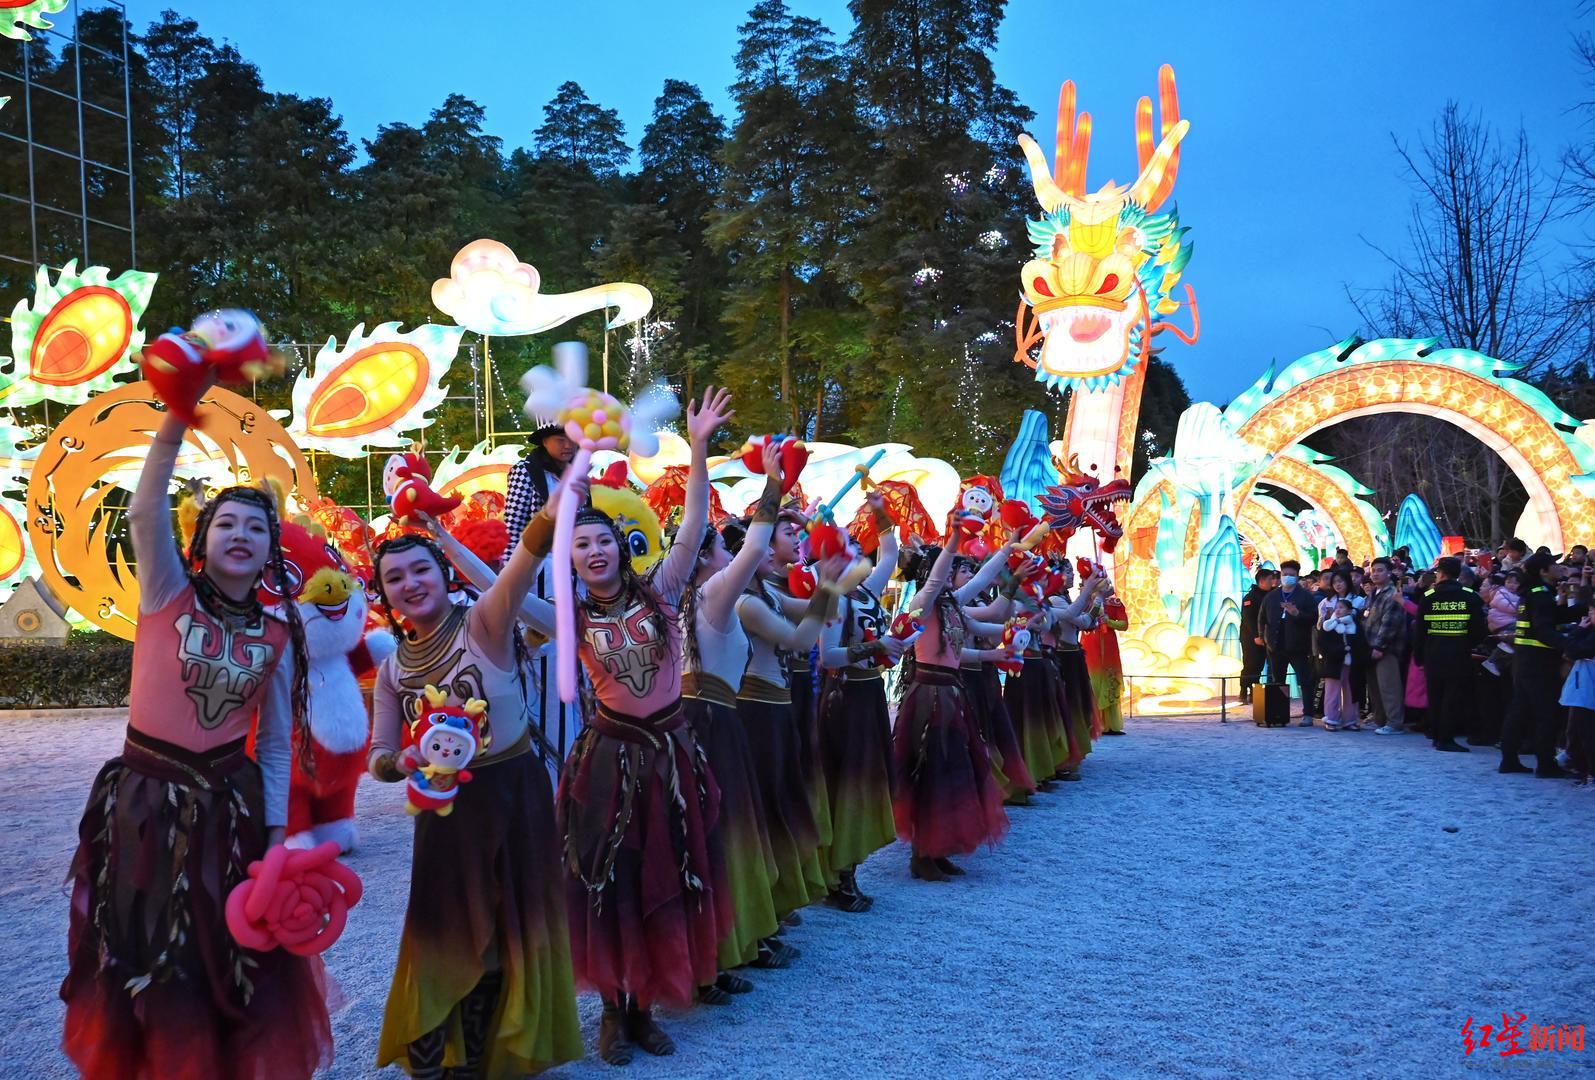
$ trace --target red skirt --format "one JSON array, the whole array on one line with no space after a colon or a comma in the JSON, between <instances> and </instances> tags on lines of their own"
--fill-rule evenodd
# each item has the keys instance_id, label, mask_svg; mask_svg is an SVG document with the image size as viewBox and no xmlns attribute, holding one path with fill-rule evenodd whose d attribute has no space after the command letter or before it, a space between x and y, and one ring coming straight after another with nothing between
<instances>
[{"instance_id":1,"label":"red skirt","mask_svg":"<svg viewBox=\"0 0 1595 1080\"><path fill-rule=\"evenodd\" d=\"M72 865L68 973L59 991L67 1010L62 1048L85 1077L239 1078L307 1077L333 1060L325 975L321 958L300 958L279 949L263 953L242 949L225 926L225 898L267 848L260 768L247 757L242 739L200 754L129 729L123 753L100 770L79 826L80 842Z\"/></svg>"},{"instance_id":2,"label":"red skirt","mask_svg":"<svg viewBox=\"0 0 1595 1080\"><path fill-rule=\"evenodd\" d=\"M899 838L911 843L915 856L934 857L972 853L982 844L993 845L1006 833L1008 821L1002 806L1003 794L991 772L989 755L961 687L957 669L918 663L900 707L893 739L895 786L893 810Z\"/></svg>"},{"instance_id":3,"label":"red skirt","mask_svg":"<svg viewBox=\"0 0 1595 1080\"><path fill-rule=\"evenodd\" d=\"M721 862L718 876L708 840L719 818L721 792L678 702L647 717L630 717L600 706L572 748L561 779L558 801L559 826L564 833L573 970L579 987L596 991L609 1002L631 993L643 1007L659 1004L685 1008L693 1002L697 988L715 982L719 941L735 924Z\"/></svg>"}]
</instances>

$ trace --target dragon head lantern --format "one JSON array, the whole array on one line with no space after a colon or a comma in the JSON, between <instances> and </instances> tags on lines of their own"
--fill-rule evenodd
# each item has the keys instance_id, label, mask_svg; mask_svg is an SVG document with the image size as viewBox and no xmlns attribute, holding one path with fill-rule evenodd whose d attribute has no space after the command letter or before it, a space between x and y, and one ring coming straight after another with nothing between
<instances>
[{"instance_id":1,"label":"dragon head lantern","mask_svg":"<svg viewBox=\"0 0 1595 1080\"><path fill-rule=\"evenodd\" d=\"M1119 476L1104 484L1095 477L1080 470L1076 462L1071 460L1067 469L1059 469L1063 474L1062 483L1046 489L1039 499L1046 522L1052 527L1051 536L1064 543L1078 528L1088 527L1098 535L1102 552L1112 552L1124 530L1113 509L1116 504L1128 502L1132 493L1129 483Z\"/></svg>"},{"instance_id":2,"label":"dragon head lantern","mask_svg":"<svg viewBox=\"0 0 1595 1080\"><path fill-rule=\"evenodd\" d=\"M1181 119L1172 68L1160 68L1161 140L1153 144L1151 99L1142 97L1135 117L1140 175L1127 187L1108 182L1091 194L1085 187L1091 132L1090 114L1075 115L1075 86L1065 82L1059 100L1055 168L1050 170L1040 146L1027 134L1019 138L1044 215L1026 226L1035 256L1021 270L1023 297L1018 314L1016 359L1036 369L1037 379L1059 388L1096 388L1114 385L1135 372L1150 350L1152 337L1179 305L1171 296L1191 253L1174 209L1160 212L1177 176L1181 142L1189 130L1189 121Z\"/></svg>"}]
</instances>

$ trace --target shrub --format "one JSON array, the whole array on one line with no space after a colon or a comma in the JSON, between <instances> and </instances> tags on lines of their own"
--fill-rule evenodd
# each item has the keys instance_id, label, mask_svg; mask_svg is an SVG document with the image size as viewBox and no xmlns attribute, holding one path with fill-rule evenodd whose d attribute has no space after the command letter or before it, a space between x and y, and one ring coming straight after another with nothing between
<instances>
[{"instance_id":1,"label":"shrub","mask_svg":"<svg viewBox=\"0 0 1595 1080\"><path fill-rule=\"evenodd\" d=\"M72 632L64 644L0 644L0 708L17 709L102 707L114 708L124 706L130 689L133 644L102 631Z\"/></svg>"}]
</instances>

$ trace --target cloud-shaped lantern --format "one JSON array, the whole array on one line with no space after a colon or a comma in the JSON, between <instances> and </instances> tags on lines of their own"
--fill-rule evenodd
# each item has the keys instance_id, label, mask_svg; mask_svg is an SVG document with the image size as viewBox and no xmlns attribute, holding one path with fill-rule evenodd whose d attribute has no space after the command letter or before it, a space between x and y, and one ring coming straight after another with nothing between
<instances>
[{"instance_id":1,"label":"cloud-shaped lantern","mask_svg":"<svg viewBox=\"0 0 1595 1080\"><path fill-rule=\"evenodd\" d=\"M562 294L541 294L539 274L533 265L519 261L512 248L492 239L479 239L463 247L452 260L449 277L435 281L431 292L434 305L464 328L487 336L522 336L544 332L584 313L611 308L617 309L606 328L613 329L642 319L652 308L652 295L645 287L632 283L611 283Z\"/></svg>"}]
</instances>

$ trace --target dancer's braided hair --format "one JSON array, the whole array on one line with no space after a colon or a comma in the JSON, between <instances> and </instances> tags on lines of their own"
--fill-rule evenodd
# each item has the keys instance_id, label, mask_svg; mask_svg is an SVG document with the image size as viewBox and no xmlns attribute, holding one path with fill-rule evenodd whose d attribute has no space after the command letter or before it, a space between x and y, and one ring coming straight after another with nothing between
<instances>
[{"instance_id":1,"label":"dancer's braided hair","mask_svg":"<svg viewBox=\"0 0 1595 1080\"><path fill-rule=\"evenodd\" d=\"M393 607L383 585L381 567L383 559L388 556L416 549L424 550L434 558L447 588L453 585L452 565L439 545L429 537L418 533L406 533L395 537L391 537L380 542L373 553L372 584L382 605L388 623L396 639L401 641L412 637L414 632L403 629L394 613Z\"/></svg>"},{"instance_id":2,"label":"dancer's braided hair","mask_svg":"<svg viewBox=\"0 0 1595 1080\"><path fill-rule=\"evenodd\" d=\"M270 492L251 486L235 486L223 490L206 502L197 519L187 554L190 580L202 605L216 619L241 614L252 620L266 615L254 589L241 604L223 595L204 572L206 557L206 534L220 507L228 502L240 503L260 509L268 521L269 541L267 561L263 570L281 597L292 597L293 589L282 551L280 522L276 497ZM294 666L291 694L292 740L295 754L302 771L313 778L315 770L309 722L308 695L309 662L303 626L297 606L290 598L281 605L282 618L288 629Z\"/></svg>"}]
</instances>

